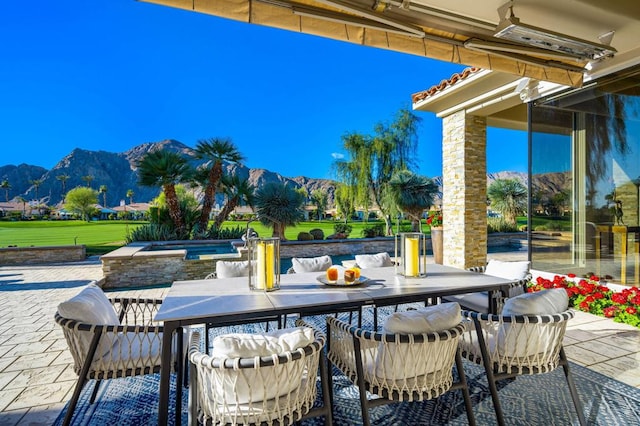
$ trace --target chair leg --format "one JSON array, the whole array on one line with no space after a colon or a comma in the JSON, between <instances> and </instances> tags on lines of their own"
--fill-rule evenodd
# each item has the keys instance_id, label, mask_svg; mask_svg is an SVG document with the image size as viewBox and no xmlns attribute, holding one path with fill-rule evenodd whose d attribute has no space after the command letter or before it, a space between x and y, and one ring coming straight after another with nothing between
<instances>
[{"instance_id":1,"label":"chair leg","mask_svg":"<svg viewBox=\"0 0 640 426\"><path fill-rule=\"evenodd\" d=\"M97 379L93 389L92 394L90 400L90 404L93 404L97 395L98 391L102 381L101 379Z\"/></svg>"},{"instance_id":2,"label":"chair leg","mask_svg":"<svg viewBox=\"0 0 640 426\"><path fill-rule=\"evenodd\" d=\"M65 415L62 425L66 426L70 425L80 395L83 387L86 382L86 376L79 376L78 380L75 387L73 394Z\"/></svg>"},{"instance_id":3,"label":"chair leg","mask_svg":"<svg viewBox=\"0 0 640 426\"><path fill-rule=\"evenodd\" d=\"M353 337L354 348L357 379L357 383L359 391L359 396L361 408L362 417L363 421L363 426L371 426L371 424L368 409L368 402L366 392L366 388L364 378L363 365L361 355L361 348L359 340L355 337Z\"/></svg>"},{"instance_id":4,"label":"chair leg","mask_svg":"<svg viewBox=\"0 0 640 426\"><path fill-rule=\"evenodd\" d=\"M83 387L87 380L87 376L101 337L101 331L102 327L98 327L94 332L85 361L79 374L78 381L75 388L68 408L63 421L63 426L68 426L71 422L77 403Z\"/></svg>"},{"instance_id":5,"label":"chair leg","mask_svg":"<svg viewBox=\"0 0 640 426\"><path fill-rule=\"evenodd\" d=\"M325 411L325 426L333 426L333 395L331 394L330 387L329 379L331 370L328 367L329 363L326 360L326 356L323 350L320 359L319 368L321 384L321 387L323 395L323 404Z\"/></svg>"},{"instance_id":6,"label":"chair leg","mask_svg":"<svg viewBox=\"0 0 640 426\"><path fill-rule=\"evenodd\" d=\"M564 372L570 392L577 414L580 425L585 426L587 424L581 402L580 402L572 375L570 374L570 370L567 358L563 347L560 350L560 357Z\"/></svg>"},{"instance_id":7,"label":"chair leg","mask_svg":"<svg viewBox=\"0 0 640 426\"><path fill-rule=\"evenodd\" d=\"M207 323L205 325L205 353L207 354L211 353L209 351L209 347L210 341L209 332L211 328L211 324Z\"/></svg>"},{"instance_id":8,"label":"chair leg","mask_svg":"<svg viewBox=\"0 0 640 426\"><path fill-rule=\"evenodd\" d=\"M176 390L175 413L175 424L179 426L181 422L182 400L182 385L184 372L183 369L183 357L185 357L183 344L184 338L183 328L179 327L176 329L177 353L177 358L175 362L176 370Z\"/></svg>"},{"instance_id":9,"label":"chair leg","mask_svg":"<svg viewBox=\"0 0 640 426\"><path fill-rule=\"evenodd\" d=\"M488 353L487 346L481 326L478 319L474 319L474 322L478 338L478 343L481 351L483 364L484 366L492 399L497 420L499 426L505 426L504 416L498 396L498 392L496 384L496 380L493 372L492 365L489 354Z\"/></svg>"},{"instance_id":10,"label":"chair leg","mask_svg":"<svg viewBox=\"0 0 640 426\"><path fill-rule=\"evenodd\" d=\"M378 317L377 306L374 305L373 308L373 329L376 333L378 329Z\"/></svg>"},{"instance_id":11,"label":"chair leg","mask_svg":"<svg viewBox=\"0 0 640 426\"><path fill-rule=\"evenodd\" d=\"M470 396L468 385L463 367L462 358L461 359L460 349L458 348L456 352L455 361L460 383L466 410L469 426L475 426L476 423Z\"/></svg>"}]
</instances>

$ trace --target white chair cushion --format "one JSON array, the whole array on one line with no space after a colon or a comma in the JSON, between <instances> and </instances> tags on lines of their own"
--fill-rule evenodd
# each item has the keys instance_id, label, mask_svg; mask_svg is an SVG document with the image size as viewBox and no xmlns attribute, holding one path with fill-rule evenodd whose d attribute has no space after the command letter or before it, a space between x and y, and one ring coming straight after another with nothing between
<instances>
[{"instance_id":1,"label":"white chair cushion","mask_svg":"<svg viewBox=\"0 0 640 426\"><path fill-rule=\"evenodd\" d=\"M552 324L532 324L506 323L497 331L497 339L498 351L509 356L522 357L530 356L549 351L548 346L553 343L558 329ZM502 312L502 316L525 315L548 315L562 313L568 309L568 296L566 290L560 289L549 289L531 293L527 293L507 299Z\"/></svg>"},{"instance_id":2,"label":"white chair cushion","mask_svg":"<svg viewBox=\"0 0 640 426\"><path fill-rule=\"evenodd\" d=\"M249 275L249 261L216 261L216 274L217 278L223 278L244 277Z\"/></svg>"},{"instance_id":3,"label":"white chair cushion","mask_svg":"<svg viewBox=\"0 0 640 426\"><path fill-rule=\"evenodd\" d=\"M273 331L263 334L256 334L240 333L228 334L215 337L213 343L213 350L211 356L221 358L233 358L263 356L268 356L298 349L306 346L314 341L314 336L313 329L306 327L297 327Z\"/></svg>"},{"instance_id":4,"label":"white chair cushion","mask_svg":"<svg viewBox=\"0 0 640 426\"><path fill-rule=\"evenodd\" d=\"M390 256L387 252L382 252L375 254L367 254L355 255L356 264L357 264L359 268L363 269L381 267L394 266Z\"/></svg>"},{"instance_id":5,"label":"white chair cushion","mask_svg":"<svg viewBox=\"0 0 640 426\"><path fill-rule=\"evenodd\" d=\"M506 300L502 313L503 316L522 315L545 315L561 313L567 310L569 300L566 290L560 288L558 289L551 289L528 293L513 297Z\"/></svg>"},{"instance_id":6,"label":"white chair cushion","mask_svg":"<svg viewBox=\"0 0 640 426\"><path fill-rule=\"evenodd\" d=\"M285 364L251 369L246 368L227 373L232 379L210 384L216 393L221 395L228 401L236 401L241 404L272 399L295 391L302 383L304 362L289 362ZM269 356L302 348L314 342L314 330L306 326L287 329L279 330L263 334L229 334L216 337L213 342L212 357L221 358L248 358ZM285 376L286 380L280 380L279 386L273 386L273 382L268 378L273 375Z\"/></svg>"},{"instance_id":7,"label":"white chair cushion","mask_svg":"<svg viewBox=\"0 0 640 426\"><path fill-rule=\"evenodd\" d=\"M530 262L528 261L503 261L492 259L490 259L485 269L485 274L516 281L526 278L529 272Z\"/></svg>"},{"instance_id":8,"label":"white chair cushion","mask_svg":"<svg viewBox=\"0 0 640 426\"><path fill-rule=\"evenodd\" d=\"M443 368L443 362L449 362L430 355L443 342L436 342L415 344L399 343L382 343L378 345L375 364L374 374L385 379L398 380L415 377L435 372ZM461 310L458 303L443 303L443 304L427 307L418 310L393 313L384 323L384 332L394 334L419 334L446 330L454 327L461 322Z\"/></svg>"},{"instance_id":9,"label":"white chair cushion","mask_svg":"<svg viewBox=\"0 0 640 426\"><path fill-rule=\"evenodd\" d=\"M85 287L82 291L72 298L59 304L58 307L58 312L62 317L93 325L120 325L119 319L111 303L101 288L93 283ZM94 333L89 331L78 331L83 353L87 354L93 337ZM103 338L98 347L94 359L101 357L112 349L113 342Z\"/></svg>"},{"instance_id":10,"label":"white chair cushion","mask_svg":"<svg viewBox=\"0 0 640 426\"><path fill-rule=\"evenodd\" d=\"M442 304L426 307L420 309L393 313L387 318L383 326L384 332L390 334L417 334L441 331L452 328L459 324L461 320L461 309L459 303L442 303Z\"/></svg>"},{"instance_id":11,"label":"white chair cushion","mask_svg":"<svg viewBox=\"0 0 640 426\"><path fill-rule=\"evenodd\" d=\"M324 256L309 258L298 258L294 257L291 259L292 261L293 268L296 273L313 272L318 272L325 271L332 266L332 261L330 256L326 255Z\"/></svg>"}]
</instances>

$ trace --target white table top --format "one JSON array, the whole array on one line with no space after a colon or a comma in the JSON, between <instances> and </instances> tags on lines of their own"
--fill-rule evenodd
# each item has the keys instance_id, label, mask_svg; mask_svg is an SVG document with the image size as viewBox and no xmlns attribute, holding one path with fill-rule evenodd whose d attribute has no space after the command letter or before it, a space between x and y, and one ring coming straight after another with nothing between
<instances>
[{"instance_id":1,"label":"white table top","mask_svg":"<svg viewBox=\"0 0 640 426\"><path fill-rule=\"evenodd\" d=\"M374 303L387 304L404 301L418 301L433 297L504 288L514 281L436 264L429 264L426 278L407 278L397 275L394 267L363 269L360 274L370 279L366 283L351 287L336 287L323 284L316 279L325 273L281 274L280 290L271 292L249 291L247 277L224 279L175 281L154 319L158 321L176 321L183 325L219 320L244 319L268 315L300 312L309 313L331 312L344 307L356 307Z\"/></svg>"}]
</instances>

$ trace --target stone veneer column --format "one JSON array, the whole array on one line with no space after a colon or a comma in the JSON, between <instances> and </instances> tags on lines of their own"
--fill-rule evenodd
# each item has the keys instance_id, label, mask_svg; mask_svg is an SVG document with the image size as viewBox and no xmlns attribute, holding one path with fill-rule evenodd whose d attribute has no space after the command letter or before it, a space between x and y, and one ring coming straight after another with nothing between
<instances>
[{"instance_id":1,"label":"stone veneer column","mask_svg":"<svg viewBox=\"0 0 640 426\"><path fill-rule=\"evenodd\" d=\"M443 215L444 221L443 230L443 264L461 268L485 265L487 256L486 184L486 117L466 115L465 111L460 111L443 118Z\"/></svg>"}]
</instances>

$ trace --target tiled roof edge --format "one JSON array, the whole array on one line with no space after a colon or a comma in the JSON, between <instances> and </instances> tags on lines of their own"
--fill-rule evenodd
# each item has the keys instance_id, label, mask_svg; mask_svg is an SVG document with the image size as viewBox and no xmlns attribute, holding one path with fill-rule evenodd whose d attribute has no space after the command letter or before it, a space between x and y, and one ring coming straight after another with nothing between
<instances>
[{"instance_id":1,"label":"tiled roof edge","mask_svg":"<svg viewBox=\"0 0 640 426\"><path fill-rule=\"evenodd\" d=\"M442 91L449 87L450 87L476 73L482 71L482 69L477 67L470 67L463 70L462 72L453 74L448 80L443 80L438 84L435 85L426 90L416 93L412 95L412 102L415 103L425 99L436 94L437 93Z\"/></svg>"}]
</instances>

